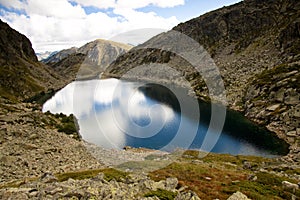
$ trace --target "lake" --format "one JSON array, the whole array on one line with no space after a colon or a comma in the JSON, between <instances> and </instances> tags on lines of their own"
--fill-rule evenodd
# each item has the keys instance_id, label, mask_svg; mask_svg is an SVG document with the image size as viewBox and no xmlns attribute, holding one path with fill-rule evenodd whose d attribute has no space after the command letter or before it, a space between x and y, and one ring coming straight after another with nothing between
<instances>
[{"instance_id":1,"label":"lake","mask_svg":"<svg viewBox=\"0 0 300 200\"><path fill-rule=\"evenodd\" d=\"M224 109L223 105L211 104L199 101L188 95L187 90L172 85L167 86L150 83L133 82L114 79L107 79L103 80L74 81L58 92L49 100L43 106L43 112L49 111L52 113L74 114L78 120L81 135L84 140L106 148L114 148L121 149L126 146L138 147L142 147L167 151L172 151L178 148L191 149L223 153L272 157L279 155L284 155L288 153L288 145L266 129L258 126L252 123L241 114L237 112ZM224 123L221 117L212 118L212 107L216 113L225 111L226 117ZM220 127L215 128L216 124Z\"/></svg>"}]
</instances>

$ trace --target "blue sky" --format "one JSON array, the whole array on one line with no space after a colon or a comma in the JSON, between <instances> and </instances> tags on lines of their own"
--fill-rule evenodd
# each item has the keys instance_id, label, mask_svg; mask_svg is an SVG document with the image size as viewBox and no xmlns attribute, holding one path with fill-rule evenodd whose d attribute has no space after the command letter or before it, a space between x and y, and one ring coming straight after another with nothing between
<instances>
[{"instance_id":1,"label":"blue sky","mask_svg":"<svg viewBox=\"0 0 300 200\"><path fill-rule=\"evenodd\" d=\"M164 30L168 30L180 23L201 15L209 11L239 2L239 0L0 0L0 18L12 27L27 36L31 41L36 52L51 51L59 50L76 46L80 46L88 42L99 38L108 39L120 34L128 32L132 35L134 30L147 30L148 33L138 36L139 40L125 41L121 41L133 44L139 43L144 41ZM137 31L140 35L144 31Z\"/></svg>"}]
</instances>

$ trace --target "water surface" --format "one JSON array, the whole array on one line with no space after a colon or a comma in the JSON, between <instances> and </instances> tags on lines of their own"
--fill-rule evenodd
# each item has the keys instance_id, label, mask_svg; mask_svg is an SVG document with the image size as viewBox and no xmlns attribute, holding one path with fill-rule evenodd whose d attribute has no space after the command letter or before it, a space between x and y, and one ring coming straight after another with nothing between
<instances>
[{"instance_id":1,"label":"water surface","mask_svg":"<svg viewBox=\"0 0 300 200\"><path fill-rule=\"evenodd\" d=\"M104 80L75 81L68 85L57 93L54 97L46 102L43 107L44 112L48 111L55 113L74 114L78 120L80 129L80 133L84 140L106 148L117 148L121 149L125 146L142 147L171 151L177 148L196 149L218 153L222 153L265 156L270 157L277 155L285 155L288 151L287 144L280 140L264 128L255 125L249 121L239 113L227 110L225 123L221 134L217 133L214 129L208 131L209 124L211 123L211 105L207 103L198 101L187 95L187 91L180 88L169 86L168 87L155 84L123 81L115 79L107 79ZM212 150L206 143L213 143L218 139Z\"/></svg>"}]
</instances>

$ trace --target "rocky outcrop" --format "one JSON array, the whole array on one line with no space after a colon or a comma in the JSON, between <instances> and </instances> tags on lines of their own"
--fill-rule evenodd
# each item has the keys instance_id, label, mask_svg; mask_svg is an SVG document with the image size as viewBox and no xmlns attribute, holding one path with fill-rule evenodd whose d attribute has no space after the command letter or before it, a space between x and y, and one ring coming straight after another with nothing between
<instances>
[{"instance_id":1,"label":"rocky outcrop","mask_svg":"<svg viewBox=\"0 0 300 200\"><path fill-rule=\"evenodd\" d=\"M9 198L14 199L113 199L117 200L126 199L154 200L159 199L169 199L165 194L172 194L173 199L197 200L201 200L196 194L190 191L182 191L182 188L176 189L178 182L177 178L170 178L157 182L142 174L128 176L117 181L116 179L108 180L102 172L93 178L81 180L75 180L71 178L63 182L58 182L58 181L53 174L49 173L44 175L36 181L24 184L19 188L0 189L0 199L7 199ZM155 193L155 191L160 191L160 193Z\"/></svg>"},{"instance_id":2,"label":"rocky outcrop","mask_svg":"<svg viewBox=\"0 0 300 200\"><path fill-rule=\"evenodd\" d=\"M240 192L237 192L235 193L226 200L249 200L251 199L247 198L247 196Z\"/></svg>"},{"instance_id":3,"label":"rocky outcrop","mask_svg":"<svg viewBox=\"0 0 300 200\"><path fill-rule=\"evenodd\" d=\"M300 115L299 111L300 107L300 67L299 62L284 65L280 65L269 70L264 71L258 76L254 78L247 88L244 99L245 103L245 115L258 123L268 127L269 129L274 131L282 138L286 140L291 146L291 155L288 157L289 161L298 161L300 158L300 141L299 139Z\"/></svg>"}]
</instances>

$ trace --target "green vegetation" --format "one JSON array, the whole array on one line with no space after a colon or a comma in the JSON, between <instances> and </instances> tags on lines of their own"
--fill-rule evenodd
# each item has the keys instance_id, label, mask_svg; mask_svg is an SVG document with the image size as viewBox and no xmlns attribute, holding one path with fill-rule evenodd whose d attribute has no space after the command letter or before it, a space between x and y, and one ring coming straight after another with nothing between
<instances>
[{"instance_id":1,"label":"green vegetation","mask_svg":"<svg viewBox=\"0 0 300 200\"><path fill-rule=\"evenodd\" d=\"M14 181L10 182L0 185L0 189L9 188L18 188L26 182L23 180L16 180L18 181Z\"/></svg>"},{"instance_id":2,"label":"green vegetation","mask_svg":"<svg viewBox=\"0 0 300 200\"><path fill-rule=\"evenodd\" d=\"M2 66L0 69L0 78L2 82L0 88L1 96L12 100L17 100L18 98L22 98L25 96L23 95L28 95L33 94L39 92L44 89L33 79L33 78L28 69L24 67L22 63L17 63L20 61L16 61L15 66L11 65Z\"/></svg>"},{"instance_id":3,"label":"green vegetation","mask_svg":"<svg viewBox=\"0 0 300 200\"><path fill-rule=\"evenodd\" d=\"M111 168L108 168L104 169L100 172L104 173L105 177L104 176L105 180L109 181L113 179L115 179L117 181L123 181L121 180L127 178L128 174L128 173L121 171Z\"/></svg>"},{"instance_id":4,"label":"green vegetation","mask_svg":"<svg viewBox=\"0 0 300 200\"><path fill-rule=\"evenodd\" d=\"M285 78L283 74L288 73L295 70L299 70L300 66L297 64L289 65L285 64L281 64L269 70L266 70L261 73L256 79L255 82L258 86L262 86L269 85L273 84ZM291 81L287 82L288 85L293 88L297 88L300 84L300 79L299 75L296 75L294 78L298 81Z\"/></svg>"},{"instance_id":5,"label":"green vegetation","mask_svg":"<svg viewBox=\"0 0 300 200\"><path fill-rule=\"evenodd\" d=\"M61 113L59 114L53 114L48 111L45 114L50 117L48 121L46 120L45 119L44 123L49 125L55 128L60 132L63 132L69 135L73 134L75 139L81 140L81 137L77 130L79 130L79 127L76 120L75 116L72 114L68 116Z\"/></svg>"},{"instance_id":6,"label":"green vegetation","mask_svg":"<svg viewBox=\"0 0 300 200\"><path fill-rule=\"evenodd\" d=\"M169 191L161 189L159 189L155 191L151 191L145 194L144 197L155 197L155 196L162 200L172 200L176 197L176 193Z\"/></svg>"},{"instance_id":7,"label":"green vegetation","mask_svg":"<svg viewBox=\"0 0 300 200\"><path fill-rule=\"evenodd\" d=\"M257 178L257 181L250 181L248 180L242 181L238 183L232 183L228 185L227 186L223 191L228 193L230 194L235 191L240 190L250 198L253 199L262 199L260 200L269 199L291 199L291 198L293 191L291 190L284 190L282 186L282 181L287 180L287 178L283 178L272 174L260 172L256 174ZM295 195L299 196L300 192L298 190ZM290 180L288 181L292 182L296 181Z\"/></svg>"},{"instance_id":8,"label":"green vegetation","mask_svg":"<svg viewBox=\"0 0 300 200\"><path fill-rule=\"evenodd\" d=\"M0 184L0 189L9 188L18 188L23 185L29 182L32 182L37 180L39 178L33 177L35 178L27 178L19 180L15 180L8 182L7 182Z\"/></svg>"},{"instance_id":9,"label":"green vegetation","mask_svg":"<svg viewBox=\"0 0 300 200\"><path fill-rule=\"evenodd\" d=\"M107 181L111 181L109 180L115 179L116 181L120 181L128 176L128 173L116 170L116 169L111 168L107 168L105 169L100 169L83 171L71 172L59 174L56 174L56 176L59 182L62 182L67 180L70 178L74 179L75 180L81 180L95 177L100 173L104 173L104 179Z\"/></svg>"},{"instance_id":10,"label":"green vegetation","mask_svg":"<svg viewBox=\"0 0 300 200\"><path fill-rule=\"evenodd\" d=\"M55 117L58 117L61 121L61 123L63 124L59 125L58 130L59 132L63 132L67 134L72 134L77 132L77 129L75 124L74 121L75 118L74 117L72 114L69 116L68 116L61 114L56 114Z\"/></svg>"},{"instance_id":11,"label":"green vegetation","mask_svg":"<svg viewBox=\"0 0 300 200\"><path fill-rule=\"evenodd\" d=\"M50 89L46 92L43 91L39 93L30 98L26 99L25 102L32 103L36 103L42 105L56 93L57 92L53 89Z\"/></svg>"},{"instance_id":12,"label":"green vegetation","mask_svg":"<svg viewBox=\"0 0 300 200\"><path fill-rule=\"evenodd\" d=\"M259 172L259 169L269 165L272 166L276 165L277 161L273 159L251 156L236 156L224 154L215 154L211 153L204 157L203 158L199 157L199 152L195 151L186 151L178 161L169 165L166 167L150 173L149 175L153 180L158 181L170 177L177 177L179 181L179 186L183 185L187 186L192 190L196 192L201 199L226 199L231 195L237 191L240 191L252 199L291 199L293 191L284 189L282 186L282 181L285 180L293 183L297 183L297 180L281 177L277 175L264 172ZM299 172L290 169L292 174ZM298 190L295 195L300 195ZM248 177L250 177L257 177L254 179Z\"/></svg>"}]
</instances>

